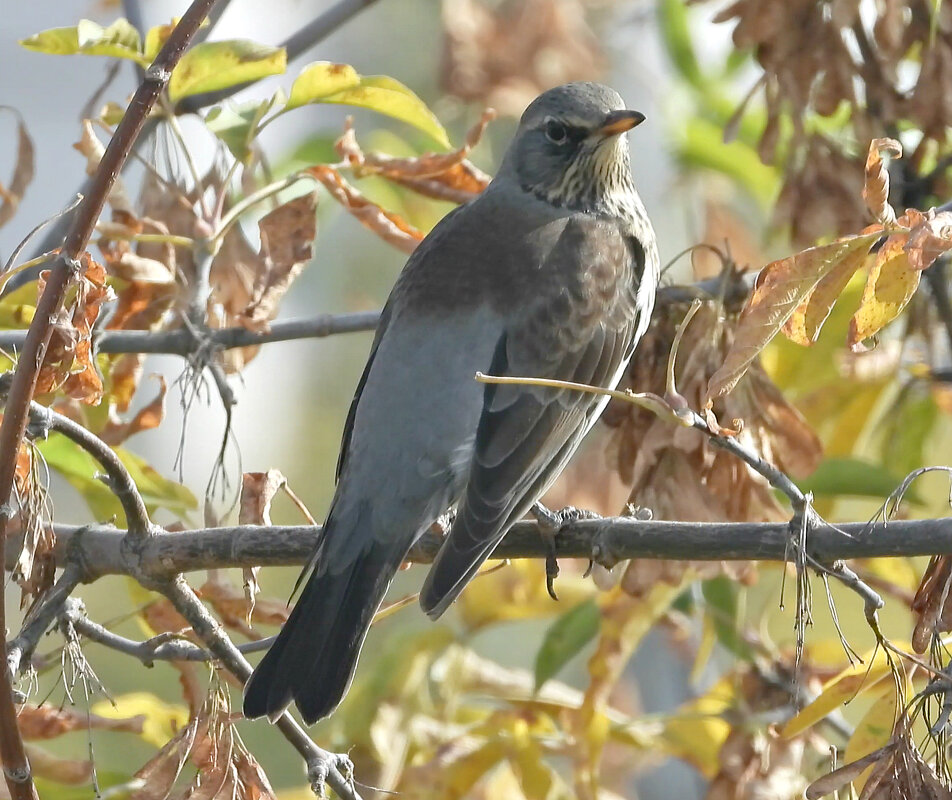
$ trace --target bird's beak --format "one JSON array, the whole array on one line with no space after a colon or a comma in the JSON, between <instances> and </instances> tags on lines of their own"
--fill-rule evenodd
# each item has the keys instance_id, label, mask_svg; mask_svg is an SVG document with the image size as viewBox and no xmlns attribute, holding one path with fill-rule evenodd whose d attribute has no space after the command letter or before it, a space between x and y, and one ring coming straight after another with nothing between
<instances>
[{"instance_id":1,"label":"bird's beak","mask_svg":"<svg viewBox=\"0 0 952 800\"><path fill-rule=\"evenodd\" d=\"M645 120L645 116L640 112L629 110L620 110L611 112L606 116L602 126L596 130L596 134L606 138L618 135L627 131L637 126Z\"/></svg>"}]
</instances>

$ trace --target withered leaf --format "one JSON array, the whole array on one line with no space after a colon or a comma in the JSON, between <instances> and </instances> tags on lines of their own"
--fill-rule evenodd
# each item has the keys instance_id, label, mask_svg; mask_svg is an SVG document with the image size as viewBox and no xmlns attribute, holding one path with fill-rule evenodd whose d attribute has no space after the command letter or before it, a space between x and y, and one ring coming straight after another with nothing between
<instances>
[{"instance_id":1,"label":"withered leaf","mask_svg":"<svg viewBox=\"0 0 952 800\"><path fill-rule=\"evenodd\" d=\"M856 348L862 341L871 337L896 318L914 294L918 286L921 272L910 267L908 252L906 248L907 234L893 234L886 242L876 255L874 264L870 271L859 307L850 321L848 343L851 348Z\"/></svg>"},{"instance_id":2,"label":"withered leaf","mask_svg":"<svg viewBox=\"0 0 952 800\"><path fill-rule=\"evenodd\" d=\"M840 767L812 782L807 788L805 794L807 800L817 800L842 788L860 776L870 765L878 762L887 756L895 748L895 742L890 744L871 753L855 761Z\"/></svg>"},{"instance_id":3,"label":"withered leaf","mask_svg":"<svg viewBox=\"0 0 952 800\"><path fill-rule=\"evenodd\" d=\"M82 121L80 140L72 146L86 158L86 174L90 176L94 175L98 169L99 163L105 151L105 147L98 138L93 129L92 121L86 119ZM117 177L110 190L107 200L113 210L123 212L135 218L134 206L128 196L122 179Z\"/></svg>"},{"instance_id":4,"label":"withered leaf","mask_svg":"<svg viewBox=\"0 0 952 800\"><path fill-rule=\"evenodd\" d=\"M116 719L78 713L67 708L60 708L50 705L44 704L39 706L25 705L18 710L17 722L24 739L50 739L75 730L84 730L88 727L107 730L135 733L141 733L145 719L143 716Z\"/></svg>"},{"instance_id":5,"label":"withered leaf","mask_svg":"<svg viewBox=\"0 0 952 800\"><path fill-rule=\"evenodd\" d=\"M243 592L232 585L220 579L210 579L200 588L199 593L214 609L226 626L240 631L255 638L260 638L246 620L247 600ZM283 624L287 619L290 610L286 601L269 598L257 598L252 611L252 622L274 625Z\"/></svg>"},{"instance_id":6,"label":"withered leaf","mask_svg":"<svg viewBox=\"0 0 952 800\"><path fill-rule=\"evenodd\" d=\"M884 225L896 221L896 213L888 202L889 186L888 161L884 160L883 155L902 158L902 144L896 140L889 138L879 138L871 140L865 165L865 181L863 191L863 197L873 218Z\"/></svg>"},{"instance_id":7,"label":"withered leaf","mask_svg":"<svg viewBox=\"0 0 952 800\"><path fill-rule=\"evenodd\" d=\"M17 116L17 146L13 174L7 187L0 183L0 228L13 217L26 190L34 178L35 170L35 154L33 142L19 113L8 106L0 106L0 110L8 110Z\"/></svg>"},{"instance_id":8,"label":"withered leaf","mask_svg":"<svg viewBox=\"0 0 952 800\"><path fill-rule=\"evenodd\" d=\"M929 267L935 260L939 256L952 248L952 212L935 213L930 210L912 229L905 247L910 267L915 270L923 270Z\"/></svg>"},{"instance_id":9,"label":"withered leaf","mask_svg":"<svg viewBox=\"0 0 952 800\"><path fill-rule=\"evenodd\" d=\"M331 195L366 227L387 242L407 253L412 253L423 238L423 233L408 223L395 213L387 211L369 200L342 177L338 171L325 165L316 165L306 170L316 179L325 186Z\"/></svg>"},{"instance_id":10,"label":"withered leaf","mask_svg":"<svg viewBox=\"0 0 952 800\"><path fill-rule=\"evenodd\" d=\"M238 785L238 797L242 800L276 800L275 793L265 772L255 758L242 744L237 738L234 743L234 747L232 759L237 773Z\"/></svg>"},{"instance_id":11,"label":"withered leaf","mask_svg":"<svg viewBox=\"0 0 952 800\"><path fill-rule=\"evenodd\" d=\"M747 369L749 365L787 321L797 308L823 278L846 259L858 252L866 254L881 234L875 232L845 238L830 244L814 247L767 265L761 272L735 330L733 343L720 368L711 376L707 390L709 398L715 398L730 391Z\"/></svg>"},{"instance_id":12,"label":"withered leaf","mask_svg":"<svg viewBox=\"0 0 952 800\"><path fill-rule=\"evenodd\" d=\"M132 795L137 800L165 800L169 795L173 785L180 774L194 746L199 728L205 728L205 722L197 715L180 731L151 759L135 773L135 777L141 779L143 783Z\"/></svg>"},{"instance_id":13,"label":"withered leaf","mask_svg":"<svg viewBox=\"0 0 952 800\"><path fill-rule=\"evenodd\" d=\"M287 482L285 477L279 470L272 469L267 472L252 472L243 474L239 505L239 525L271 525L270 514L270 507L275 495Z\"/></svg>"},{"instance_id":14,"label":"withered leaf","mask_svg":"<svg viewBox=\"0 0 952 800\"><path fill-rule=\"evenodd\" d=\"M131 436L140 432L157 428L165 417L165 400L167 392L167 385L164 376L156 374L152 376L159 382L159 389L155 398L137 412L131 420L124 422L113 419L109 420L106 425L99 433L100 438L111 446L119 445Z\"/></svg>"}]
</instances>

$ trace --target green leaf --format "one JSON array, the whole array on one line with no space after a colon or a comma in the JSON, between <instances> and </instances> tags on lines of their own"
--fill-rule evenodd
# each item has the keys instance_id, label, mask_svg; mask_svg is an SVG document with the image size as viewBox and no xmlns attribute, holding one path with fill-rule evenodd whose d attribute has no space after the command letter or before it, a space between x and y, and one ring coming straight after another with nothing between
<instances>
[{"instance_id":1,"label":"green leaf","mask_svg":"<svg viewBox=\"0 0 952 800\"><path fill-rule=\"evenodd\" d=\"M668 55L681 76L691 85L700 89L704 87L706 81L697 61L690 31L686 4L681 0L663 0L658 4L659 26Z\"/></svg>"},{"instance_id":2,"label":"green leaf","mask_svg":"<svg viewBox=\"0 0 952 800\"><path fill-rule=\"evenodd\" d=\"M306 67L295 81L285 110L312 103L324 103L346 105L366 108L405 122L426 133L444 147L449 148L450 144L446 131L432 112L421 99L403 84L387 76L361 76L349 65L317 62Z\"/></svg>"},{"instance_id":3,"label":"green leaf","mask_svg":"<svg viewBox=\"0 0 952 800\"><path fill-rule=\"evenodd\" d=\"M209 110L205 118L206 125L225 145L239 161L246 163L251 155L250 146L258 132L258 127L262 119L275 104L277 95L263 102L252 101L241 105L230 105L217 106Z\"/></svg>"},{"instance_id":4,"label":"green leaf","mask_svg":"<svg viewBox=\"0 0 952 800\"><path fill-rule=\"evenodd\" d=\"M797 483L803 492L811 492L816 496L846 496L883 498L888 496L901 484L901 479L893 474L883 466L854 458L825 458L811 476ZM914 502L922 501L911 488L905 498Z\"/></svg>"},{"instance_id":5,"label":"green leaf","mask_svg":"<svg viewBox=\"0 0 952 800\"><path fill-rule=\"evenodd\" d=\"M177 514L182 515L197 508L197 499L187 487L163 476L138 455L119 446L115 451L131 475L147 505L164 508Z\"/></svg>"},{"instance_id":6,"label":"green leaf","mask_svg":"<svg viewBox=\"0 0 952 800\"><path fill-rule=\"evenodd\" d=\"M778 173L774 168L764 165L753 148L738 140L724 143L722 128L704 119L694 118L685 125L683 136L677 146L677 154L682 164L687 167L713 170L727 176L746 190L766 208L772 203L778 189Z\"/></svg>"},{"instance_id":7,"label":"green leaf","mask_svg":"<svg viewBox=\"0 0 952 800\"><path fill-rule=\"evenodd\" d=\"M230 40L217 42L202 42L185 53L174 71L169 84L169 98L175 103L189 96L216 91L240 84L256 81L267 76L284 73L286 69L286 52L284 48L276 48L247 40Z\"/></svg>"},{"instance_id":8,"label":"green leaf","mask_svg":"<svg viewBox=\"0 0 952 800\"><path fill-rule=\"evenodd\" d=\"M106 29L91 20L82 19L76 27L53 28L43 31L19 42L24 48L38 52L56 55L72 55L76 54L118 57L133 60L143 65L148 65L149 61L143 56L141 39L137 30L125 18L119 18Z\"/></svg>"},{"instance_id":9,"label":"green leaf","mask_svg":"<svg viewBox=\"0 0 952 800\"><path fill-rule=\"evenodd\" d=\"M739 632L738 586L724 575L702 582L702 593L709 611L709 617L718 641L733 654L744 660L752 660L753 652Z\"/></svg>"},{"instance_id":10,"label":"green leaf","mask_svg":"<svg viewBox=\"0 0 952 800\"><path fill-rule=\"evenodd\" d=\"M305 66L292 85L290 96L286 105L288 110L307 104L319 102L329 95L360 85L361 77L351 65L320 61Z\"/></svg>"},{"instance_id":11,"label":"green leaf","mask_svg":"<svg viewBox=\"0 0 952 800\"><path fill-rule=\"evenodd\" d=\"M548 629L536 657L535 666L535 690L538 691L546 681L553 677L589 642L595 638L599 631L601 618L599 607L593 598L577 605L557 619Z\"/></svg>"}]
</instances>

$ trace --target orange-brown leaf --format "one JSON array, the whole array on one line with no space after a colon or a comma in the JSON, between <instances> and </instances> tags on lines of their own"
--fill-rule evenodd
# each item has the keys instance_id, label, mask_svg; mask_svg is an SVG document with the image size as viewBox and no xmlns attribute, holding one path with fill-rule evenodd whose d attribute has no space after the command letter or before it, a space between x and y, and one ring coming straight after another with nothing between
<instances>
[{"instance_id":1,"label":"orange-brown leaf","mask_svg":"<svg viewBox=\"0 0 952 800\"><path fill-rule=\"evenodd\" d=\"M847 343L854 348L862 341L871 337L896 318L914 294L918 286L921 272L911 268L906 248L907 234L894 234L886 242L877 254L875 262L869 274L859 307L851 320Z\"/></svg>"},{"instance_id":2,"label":"orange-brown leaf","mask_svg":"<svg viewBox=\"0 0 952 800\"><path fill-rule=\"evenodd\" d=\"M863 197L872 216L878 221L884 224L896 221L895 213L888 201L889 185L888 161L883 159L884 154L898 158L902 157L902 146L897 140L889 138L878 138L872 140L869 147L865 168L865 181L863 191Z\"/></svg>"},{"instance_id":3,"label":"orange-brown leaf","mask_svg":"<svg viewBox=\"0 0 952 800\"><path fill-rule=\"evenodd\" d=\"M199 717L195 717L152 758L135 773L135 777L142 780L142 784L133 796L138 800L165 800L169 795L173 785L181 772L195 744L198 729L205 726Z\"/></svg>"},{"instance_id":4,"label":"orange-brown leaf","mask_svg":"<svg viewBox=\"0 0 952 800\"><path fill-rule=\"evenodd\" d=\"M359 220L363 225L389 243L407 253L411 253L423 238L423 233L408 223L395 213L387 211L369 200L346 180L334 169L325 165L318 165L308 169L309 173L325 186L329 192L345 209Z\"/></svg>"},{"instance_id":5,"label":"orange-brown leaf","mask_svg":"<svg viewBox=\"0 0 952 800\"><path fill-rule=\"evenodd\" d=\"M130 421L124 422L111 419L99 434L101 439L112 446L119 445L131 436L140 432L157 428L165 417L165 400L167 392L167 385L164 376L156 374L154 376L159 383L159 390L155 398L137 412Z\"/></svg>"},{"instance_id":6,"label":"orange-brown leaf","mask_svg":"<svg viewBox=\"0 0 952 800\"><path fill-rule=\"evenodd\" d=\"M767 265L762 271L735 330L735 338L721 366L710 378L707 390L708 397L713 398L727 393L746 371L749 365L782 327L797 308L821 280L846 259L858 252L865 254L879 237L879 232L874 232L845 238L829 244L811 248Z\"/></svg>"},{"instance_id":7,"label":"orange-brown leaf","mask_svg":"<svg viewBox=\"0 0 952 800\"><path fill-rule=\"evenodd\" d=\"M35 172L35 154L32 140L19 113L8 107L0 107L12 111L17 117L17 149L13 174L8 186L0 185L0 228L11 219L15 213L23 195L33 179Z\"/></svg>"},{"instance_id":8,"label":"orange-brown leaf","mask_svg":"<svg viewBox=\"0 0 952 800\"><path fill-rule=\"evenodd\" d=\"M938 256L952 249L952 213L948 212L935 213L930 211L912 230L905 245L909 266L915 270L923 270L929 267Z\"/></svg>"},{"instance_id":9,"label":"orange-brown leaf","mask_svg":"<svg viewBox=\"0 0 952 800\"><path fill-rule=\"evenodd\" d=\"M67 708L60 708L50 705L44 704L39 706L25 705L20 708L17 715L17 724L24 739L50 739L75 730L84 730L88 727L107 730L135 733L141 733L145 719L143 716L113 719L76 712Z\"/></svg>"}]
</instances>

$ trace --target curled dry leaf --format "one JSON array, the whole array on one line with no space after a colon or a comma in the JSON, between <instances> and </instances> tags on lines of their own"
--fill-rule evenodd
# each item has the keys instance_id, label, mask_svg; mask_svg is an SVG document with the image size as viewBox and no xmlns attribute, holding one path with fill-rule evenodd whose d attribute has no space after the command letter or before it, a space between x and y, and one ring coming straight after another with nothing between
<instances>
[{"instance_id":1,"label":"curled dry leaf","mask_svg":"<svg viewBox=\"0 0 952 800\"><path fill-rule=\"evenodd\" d=\"M8 185L0 184L0 228L13 217L26 190L34 178L35 170L35 153L33 143L21 116L13 109L7 106L0 106L0 110L9 110L17 116L17 142L13 173Z\"/></svg>"},{"instance_id":2,"label":"curled dry leaf","mask_svg":"<svg viewBox=\"0 0 952 800\"><path fill-rule=\"evenodd\" d=\"M239 505L239 525L271 525L270 507L276 493L288 483L284 475L277 470L272 469L265 473L243 473ZM250 625L259 589L257 578L260 567L245 567L243 571L243 587L246 601L245 622Z\"/></svg>"},{"instance_id":3,"label":"curled dry leaf","mask_svg":"<svg viewBox=\"0 0 952 800\"><path fill-rule=\"evenodd\" d=\"M732 343L722 364L710 379L707 391L708 398L716 398L729 392L744 374L750 364L814 290L818 283L846 260L864 256L881 235L878 231L845 238L829 244L811 248L767 265L762 271L734 330Z\"/></svg>"},{"instance_id":4,"label":"curled dry leaf","mask_svg":"<svg viewBox=\"0 0 952 800\"><path fill-rule=\"evenodd\" d=\"M52 321L52 336L38 375L36 393L41 394L62 389L68 397L93 405L98 404L102 397L103 389L102 381L92 355L92 330L104 302L114 299L115 295L106 282L106 273L103 267L92 259L87 252L81 256L81 272L77 280L75 296L67 308L63 308ZM45 290L47 273L43 272L38 283L38 293Z\"/></svg>"},{"instance_id":5,"label":"curled dry leaf","mask_svg":"<svg viewBox=\"0 0 952 800\"><path fill-rule=\"evenodd\" d=\"M114 446L121 444L131 436L143 431L158 428L165 416L165 400L167 392L167 385L164 376L156 374L152 376L159 382L159 389L155 398L137 412L130 421L123 422L111 416L105 427L99 434L100 438L108 444ZM115 371L112 378L115 385Z\"/></svg>"},{"instance_id":6,"label":"curled dry leaf","mask_svg":"<svg viewBox=\"0 0 952 800\"><path fill-rule=\"evenodd\" d=\"M86 174L90 176L94 175L98 169L99 163L105 151L105 147L95 134L92 121L88 119L84 119L81 124L81 135L79 141L72 146L86 158ZM124 184L121 178L116 178L109 193L107 201L113 210L127 214L129 218L135 218L134 207L125 189Z\"/></svg>"},{"instance_id":7,"label":"curled dry leaf","mask_svg":"<svg viewBox=\"0 0 952 800\"><path fill-rule=\"evenodd\" d=\"M926 653L934 637L946 632L952 631L952 557L945 555L937 555L932 557L924 573L910 608L917 619L912 638L913 649L918 653Z\"/></svg>"},{"instance_id":8,"label":"curled dry leaf","mask_svg":"<svg viewBox=\"0 0 952 800\"><path fill-rule=\"evenodd\" d=\"M343 135L335 145L339 155L350 163L358 176L373 174L380 175L428 197L458 203L468 202L483 191L492 179L467 160L467 156L480 140L487 126L496 116L496 112L488 108L467 134L464 145L449 153L429 153L413 158L398 158L384 154L363 152L357 143L355 134L349 119Z\"/></svg>"},{"instance_id":9,"label":"curled dry leaf","mask_svg":"<svg viewBox=\"0 0 952 800\"><path fill-rule=\"evenodd\" d=\"M902 145L897 140L889 138L878 138L871 141L865 165L865 177L863 196L870 213L875 220L885 225L896 221L896 214L889 202L889 182L888 161L883 158L884 155L897 158L902 157Z\"/></svg>"},{"instance_id":10,"label":"curled dry leaf","mask_svg":"<svg viewBox=\"0 0 952 800\"><path fill-rule=\"evenodd\" d=\"M79 713L68 708L61 708L44 704L39 706L25 705L18 710L17 722L24 739L51 739L72 731L90 728L141 734L146 717L140 716L129 718L107 718L92 714Z\"/></svg>"},{"instance_id":11,"label":"curled dry leaf","mask_svg":"<svg viewBox=\"0 0 952 800\"><path fill-rule=\"evenodd\" d=\"M387 211L369 200L343 178L337 170L325 165L317 165L307 170L313 177L325 186L331 195L366 227L390 244L407 253L412 253L423 238L423 233L408 223L395 213Z\"/></svg>"},{"instance_id":12,"label":"curled dry leaf","mask_svg":"<svg viewBox=\"0 0 952 800\"><path fill-rule=\"evenodd\" d=\"M220 617L224 625L255 639L261 638L261 634L249 624L247 617L248 603L245 593L220 577L212 576L198 591L201 597L208 602ZM290 610L286 601L269 598L258 598L252 610L251 622L272 625L281 625L286 621Z\"/></svg>"},{"instance_id":13,"label":"curled dry leaf","mask_svg":"<svg viewBox=\"0 0 952 800\"><path fill-rule=\"evenodd\" d=\"M136 772L134 777L141 780L142 784L133 794L134 800L165 800L170 795L173 785L182 771L194 746L199 730L206 730L206 722L197 714L190 721L188 725L181 730L151 759Z\"/></svg>"},{"instance_id":14,"label":"curled dry leaf","mask_svg":"<svg viewBox=\"0 0 952 800\"><path fill-rule=\"evenodd\" d=\"M923 215L910 209L902 219L915 216L905 249L910 267L914 270L923 270L929 267L938 256L952 249L952 213L948 212L937 213L933 210Z\"/></svg>"}]
</instances>

